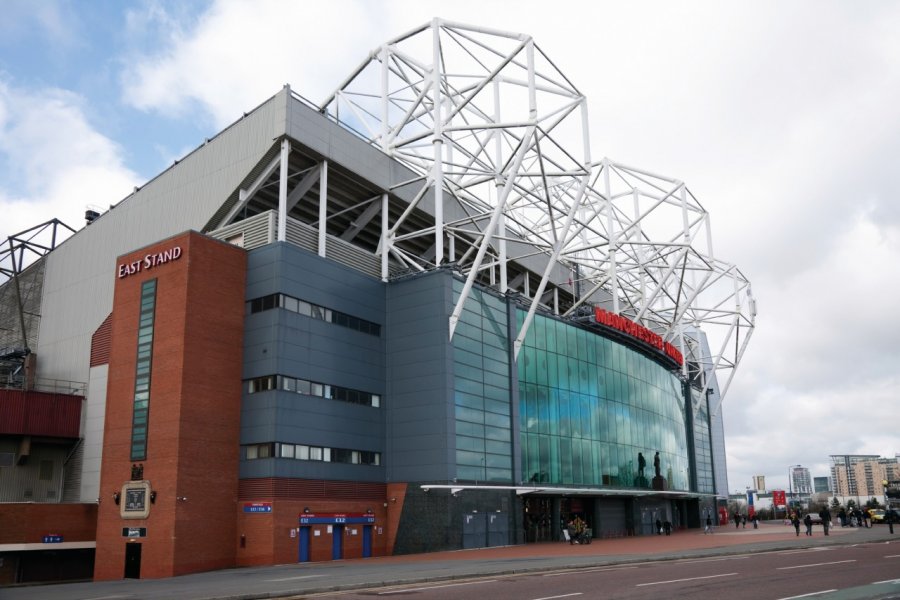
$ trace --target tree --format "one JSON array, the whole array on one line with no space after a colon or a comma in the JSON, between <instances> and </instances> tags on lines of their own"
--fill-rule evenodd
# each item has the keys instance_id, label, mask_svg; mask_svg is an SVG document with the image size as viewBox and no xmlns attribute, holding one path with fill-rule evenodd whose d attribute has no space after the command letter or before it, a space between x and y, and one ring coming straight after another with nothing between
<instances>
[{"instance_id":1,"label":"tree","mask_svg":"<svg viewBox=\"0 0 900 600\"><path fill-rule=\"evenodd\" d=\"M848 511L853 511L856 507L857 505L855 500L851 499L847 501L847 507Z\"/></svg>"},{"instance_id":2,"label":"tree","mask_svg":"<svg viewBox=\"0 0 900 600\"><path fill-rule=\"evenodd\" d=\"M867 509L874 509L879 507L880 505L878 501L875 497L872 497L871 499L867 501L865 505Z\"/></svg>"},{"instance_id":3,"label":"tree","mask_svg":"<svg viewBox=\"0 0 900 600\"><path fill-rule=\"evenodd\" d=\"M831 506L833 509L837 509L841 507L841 504L839 500L835 497L833 497L831 502Z\"/></svg>"}]
</instances>

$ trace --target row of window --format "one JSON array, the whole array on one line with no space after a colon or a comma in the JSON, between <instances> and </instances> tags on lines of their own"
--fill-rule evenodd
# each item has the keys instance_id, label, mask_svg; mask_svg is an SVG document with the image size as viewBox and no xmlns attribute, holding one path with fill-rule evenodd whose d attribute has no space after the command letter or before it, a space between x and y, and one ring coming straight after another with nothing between
<instances>
[{"instance_id":1,"label":"row of window","mask_svg":"<svg viewBox=\"0 0 900 600\"><path fill-rule=\"evenodd\" d=\"M246 391L250 394L274 390L282 390L295 393L320 397L374 407L380 407L380 395L348 388L315 382L279 375L269 375L248 380Z\"/></svg>"},{"instance_id":2,"label":"row of window","mask_svg":"<svg viewBox=\"0 0 900 600\"><path fill-rule=\"evenodd\" d=\"M153 279L143 282L141 288L135 386L133 400L133 415L130 457L132 461L145 460L147 452L147 441L149 410L149 401L155 314L155 305L157 293L157 279Z\"/></svg>"},{"instance_id":3,"label":"row of window","mask_svg":"<svg viewBox=\"0 0 900 600\"><path fill-rule=\"evenodd\" d=\"M253 460L269 458L280 458L329 462L338 463L368 465L377 466L381 465L381 453L379 452L322 447L300 444L294 444L275 442L263 443L243 446L243 457L247 460Z\"/></svg>"},{"instance_id":4,"label":"row of window","mask_svg":"<svg viewBox=\"0 0 900 600\"><path fill-rule=\"evenodd\" d=\"M251 314L279 308L338 325L377 337L380 336L381 325L348 314L333 310L301 300L285 294L277 293L247 301L249 312Z\"/></svg>"}]
</instances>

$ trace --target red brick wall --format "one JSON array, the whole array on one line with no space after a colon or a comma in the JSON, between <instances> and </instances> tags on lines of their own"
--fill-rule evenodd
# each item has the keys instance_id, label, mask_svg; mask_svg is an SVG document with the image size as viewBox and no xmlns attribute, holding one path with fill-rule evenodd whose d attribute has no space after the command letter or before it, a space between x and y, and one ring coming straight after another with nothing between
<instances>
[{"instance_id":1,"label":"red brick wall","mask_svg":"<svg viewBox=\"0 0 900 600\"><path fill-rule=\"evenodd\" d=\"M146 527L147 535L131 543L142 543L141 578L156 578L233 566L235 561L235 524L240 416L242 351L246 257L245 251L190 231L118 258L113 311L101 485L101 504L98 517L95 580L123 578L126 538L122 537L122 527ZM158 496L147 520L122 519L111 495L131 478L130 443L141 283L153 277L158 278L151 373L147 458L143 463L143 478L150 481ZM176 246L183 248L181 258L125 277L118 277L118 266Z\"/></svg>"},{"instance_id":2,"label":"red brick wall","mask_svg":"<svg viewBox=\"0 0 900 600\"><path fill-rule=\"evenodd\" d=\"M41 543L43 535L52 534L62 535L65 542L84 541L94 541L97 522L97 505L93 504L25 503L4 503L0 509L0 544ZM53 546L48 544L47 550L52 550Z\"/></svg>"},{"instance_id":3,"label":"red brick wall","mask_svg":"<svg viewBox=\"0 0 900 600\"><path fill-rule=\"evenodd\" d=\"M272 513L243 513L243 501L237 509L237 565L243 566L281 564L297 562L299 558L299 518L305 507L317 514L349 513L362 514L371 509L376 517L372 529L372 556L383 556L391 554L387 545L388 535L388 508L384 508L385 501L312 499L280 500L254 499L254 502L272 502ZM327 525L312 525L310 537L310 561L332 561L332 536ZM361 558L363 554L363 524L350 524L345 526L343 538L343 559ZM245 547L240 547L241 536L244 536ZM350 533L355 529L356 535Z\"/></svg>"}]
</instances>

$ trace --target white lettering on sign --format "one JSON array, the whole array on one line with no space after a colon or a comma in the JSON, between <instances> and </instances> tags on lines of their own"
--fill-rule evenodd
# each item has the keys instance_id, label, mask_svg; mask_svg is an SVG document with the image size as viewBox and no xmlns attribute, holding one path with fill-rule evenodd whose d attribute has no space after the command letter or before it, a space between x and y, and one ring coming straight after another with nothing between
<instances>
[{"instance_id":1,"label":"white lettering on sign","mask_svg":"<svg viewBox=\"0 0 900 600\"><path fill-rule=\"evenodd\" d=\"M142 258L132 262L119 264L117 270L118 278L122 278L142 272L178 259L182 256L182 249L179 245L175 247L156 253L146 255Z\"/></svg>"}]
</instances>

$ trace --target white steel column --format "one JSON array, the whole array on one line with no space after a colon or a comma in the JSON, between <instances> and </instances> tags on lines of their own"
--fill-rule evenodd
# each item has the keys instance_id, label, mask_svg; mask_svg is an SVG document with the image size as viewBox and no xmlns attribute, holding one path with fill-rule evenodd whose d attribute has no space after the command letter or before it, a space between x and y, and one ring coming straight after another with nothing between
<instances>
[{"instance_id":1,"label":"white steel column","mask_svg":"<svg viewBox=\"0 0 900 600\"><path fill-rule=\"evenodd\" d=\"M318 236L318 255L322 257L326 257L327 209L328 161L323 159L320 168L321 172L319 180L319 212L318 223L319 227Z\"/></svg>"},{"instance_id":2,"label":"white steel column","mask_svg":"<svg viewBox=\"0 0 900 600\"><path fill-rule=\"evenodd\" d=\"M501 215L498 225L500 238L499 243L500 285L500 289L501 293L505 293L508 288L507 259L506 232L505 215ZM494 140L495 168L495 190L499 199L502 190L503 180L500 170L502 163L502 131L499 129L495 129L492 134ZM501 122L500 107L500 90L499 81L495 79L493 82L494 102L494 118L497 123Z\"/></svg>"},{"instance_id":3,"label":"white steel column","mask_svg":"<svg viewBox=\"0 0 900 600\"><path fill-rule=\"evenodd\" d=\"M288 180L289 156L291 149L290 143L288 139L284 138L281 145L278 210L278 224L277 241L286 241L287 204L287 192Z\"/></svg>"},{"instance_id":4,"label":"white steel column","mask_svg":"<svg viewBox=\"0 0 900 600\"><path fill-rule=\"evenodd\" d=\"M435 266L442 264L444 251L443 246L443 171L442 167L443 157L443 138L441 76L440 20L435 18L432 25L433 33L432 97L434 130L432 140L434 156L433 170L435 233Z\"/></svg>"},{"instance_id":5,"label":"white steel column","mask_svg":"<svg viewBox=\"0 0 900 600\"><path fill-rule=\"evenodd\" d=\"M388 260L390 244L389 242L388 211L389 202L387 193L382 194L381 221L381 240L380 244L381 256L381 280L387 282L389 273L388 268Z\"/></svg>"}]
</instances>

